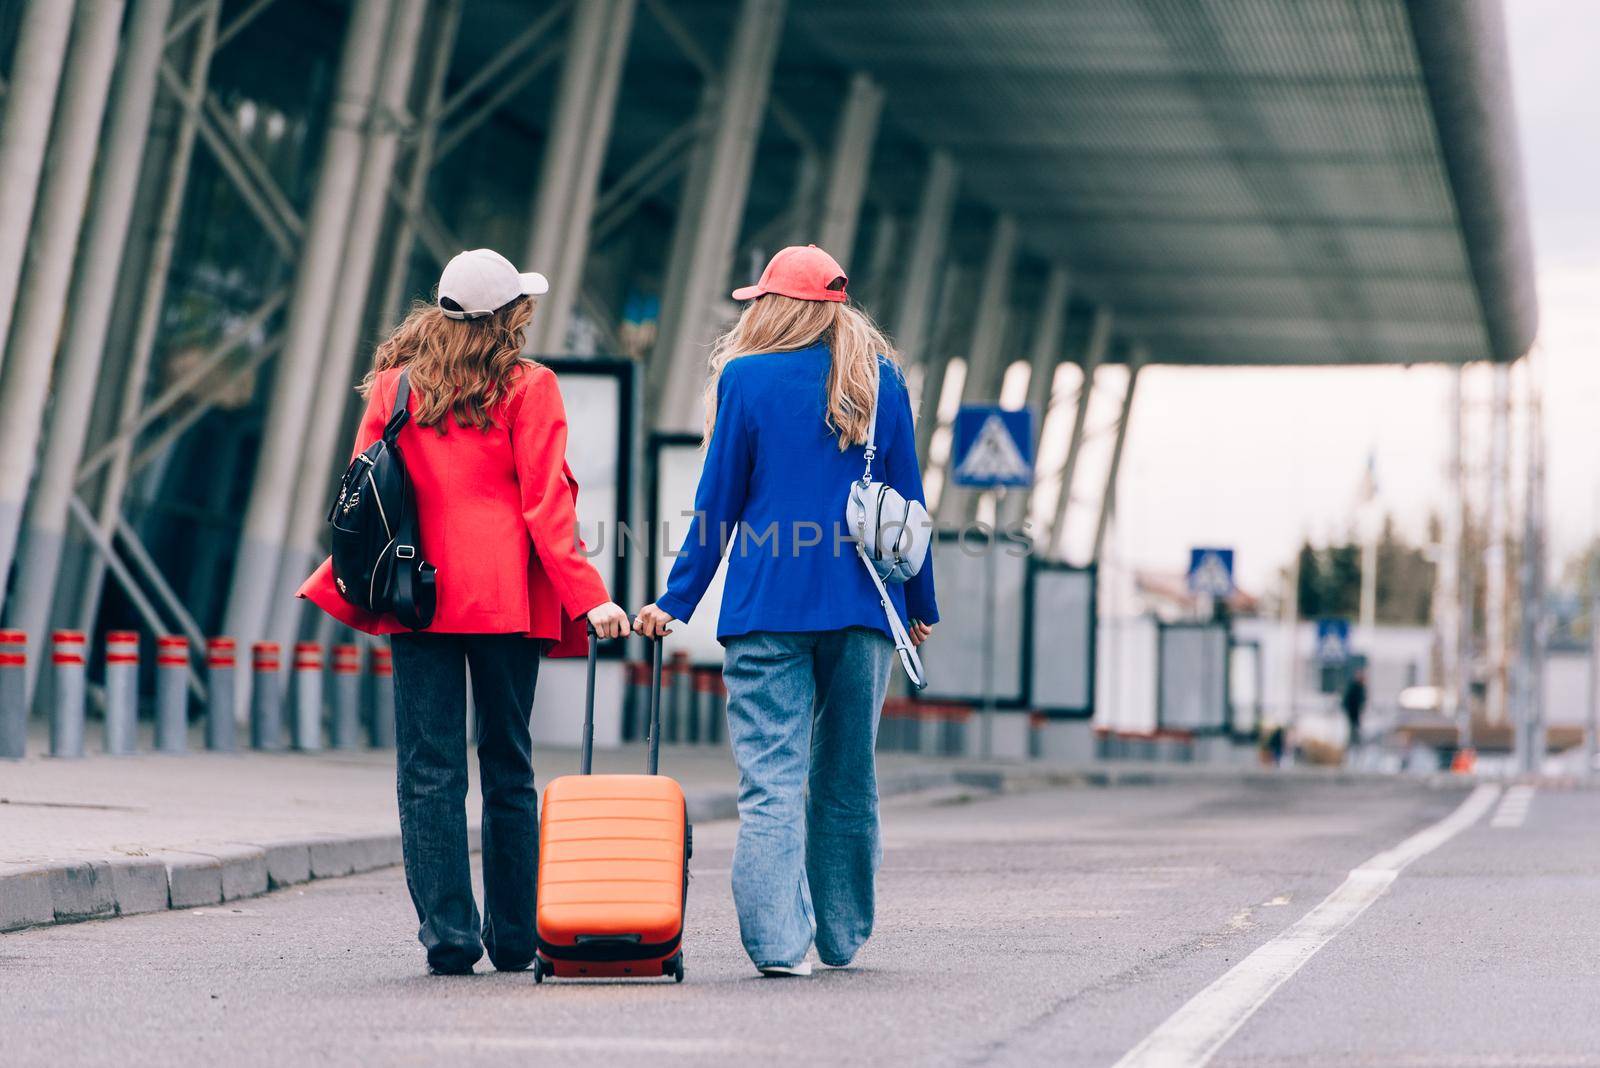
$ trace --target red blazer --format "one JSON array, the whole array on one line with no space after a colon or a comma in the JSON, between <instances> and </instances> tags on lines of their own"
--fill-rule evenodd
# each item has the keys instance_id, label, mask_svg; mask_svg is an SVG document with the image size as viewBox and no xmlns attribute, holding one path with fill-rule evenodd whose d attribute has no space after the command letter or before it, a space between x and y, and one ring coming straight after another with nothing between
<instances>
[{"instance_id":1,"label":"red blazer","mask_svg":"<svg viewBox=\"0 0 1600 1068\"><path fill-rule=\"evenodd\" d=\"M557 642L550 655L576 655L586 650L585 614L609 599L601 577L583 555L577 536L575 504L578 486L566 463L567 421L554 373L531 362L519 367L509 394L489 411L493 424L487 431L458 425L450 415L439 427L422 427L408 421L397 439L414 489L424 558L437 568L437 611L429 631L444 633L516 633ZM391 615L375 616L344 601L334 586L329 559L316 569L297 592L346 625L377 635L406 631ZM398 368L378 376L356 437L354 456L377 440L392 411Z\"/></svg>"}]
</instances>

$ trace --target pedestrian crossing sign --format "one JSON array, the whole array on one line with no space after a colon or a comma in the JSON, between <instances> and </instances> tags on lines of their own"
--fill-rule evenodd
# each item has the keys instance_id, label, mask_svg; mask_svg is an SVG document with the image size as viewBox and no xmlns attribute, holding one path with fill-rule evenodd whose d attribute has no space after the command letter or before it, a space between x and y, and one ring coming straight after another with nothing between
<instances>
[{"instance_id":1,"label":"pedestrian crossing sign","mask_svg":"<svg viewBox=\"0 0 1600 1068\"><path fill-rule=\"evenodd\" d=\"M1010 410L990 405L964 405L958 411L953 430L952 470L954 484L978 488L1031 485L1033 472L1032 413L1026 409Z\"/></svg>"},{"instance_id":2,"label":"pedestrian crossing sign","mask_svg":"<svg viewBox=\"0 0 1600 1068\"><path fill-rule=\"evenodd\" d=\"M1350 624L1347 619L1321 619L1317 621L1317 658L1324 666L1334 666L1344 664L1350 656Z\"/></svg>"},{"instance_id":3,"label":"pedestrian crossing sign","mask_svg":"<svg viewBox=\"0 0 1600 1068\"><path fill-rule=\"evenodd\" d=\"M1197 595L1208 595L1214 598L1224 598L1232 594L1235 589L1233 574L1234 552L1231 548L1193 548L1190 552L1190 561L1187 575L1190 592Z\"/></svg>"}]
</instances>

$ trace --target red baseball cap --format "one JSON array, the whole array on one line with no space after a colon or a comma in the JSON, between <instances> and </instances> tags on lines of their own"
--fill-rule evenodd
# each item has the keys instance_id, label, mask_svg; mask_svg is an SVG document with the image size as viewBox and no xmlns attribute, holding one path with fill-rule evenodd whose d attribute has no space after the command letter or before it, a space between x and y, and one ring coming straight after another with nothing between
<instances>
[{"instance_id":1,"label":"red baseball cap","mask_svg":"<svg viewBox=\"0 0 1600 1068\"><path fill-rule=\"evenodd\" d=\"M748 301L769 294L777 294L801 300L843 302L847 299L845 288L848 280L842 268L832 256L814 245L785 247L772 257L756 284L736 289L732 294L733 300Z\"/></svg>"}]
</instances>

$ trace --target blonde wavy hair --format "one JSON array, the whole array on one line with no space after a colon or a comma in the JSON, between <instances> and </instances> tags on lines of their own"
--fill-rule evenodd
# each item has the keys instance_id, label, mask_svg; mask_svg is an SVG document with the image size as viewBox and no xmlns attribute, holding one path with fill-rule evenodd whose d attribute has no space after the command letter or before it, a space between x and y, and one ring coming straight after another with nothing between
<instances>
[{"instance_id":1,"label":"blonde wavy hair","mask_svg":"<svg viewBox=\"0 0 1600 1068\"><path fill-rule=\"evenodd\" d=\"M453 414L458 425L486 429L493 425L488 411L509 393L513 371L522 363L523 331L531 320L535 306L533 298L522 298L479 320L450 319L436 304L420 301L376 351L372 368L358 387L363 397L368 397L378 374L396 367L410 367L411 419L420 426L436 426L443 435L445 415Z\"/></svg>"},{"instance_id":2,"label":"blonde wavy hair","mask_svg":"<svg viewBox=\"0 0 1600 1068\"><path fill-rule=\"evenodd\" d=\"M722 371L731 361L745 355L797 350L825 340L831 349L831 364L826 387L827 403L826 424L838 437L838 449L866 442L872 406L877 394L879 355L899 367L899 356L887 337L868 315L847 302L802 300L769 293L749 303L734 326L715 341L709 361L710 378L705 392L705 443L709 443L715 425L717 388Z\"/></svg>"}]
</instances>

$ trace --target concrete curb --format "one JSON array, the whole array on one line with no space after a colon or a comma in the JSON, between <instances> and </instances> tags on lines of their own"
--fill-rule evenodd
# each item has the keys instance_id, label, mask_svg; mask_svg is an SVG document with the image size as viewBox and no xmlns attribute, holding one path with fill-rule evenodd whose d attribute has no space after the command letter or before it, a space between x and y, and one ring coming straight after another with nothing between
<instances>
[{"instance_id":1,"label":"concrete curb","mask_svg":"<svg viewBox=\"0 0 1600 1068\"><path fill-rule=\"evenodd\" d=\"M35 864L0 864L0 932L50 924L219 904L314 880L337 878L400 864L400 839L396 833L275 840L261 843L232 843L139 856L118 854ZM1250 770L1103 764L1072 767L1032 763L976 765L952 762L948 765L886 773L879 777L879 796L891 798L920 792L959 789L996 793L1071 787L1153 786L1214 781L1255 783L1282 782L1287 778L1311 782L1397 781L1395 776L1333 770ZM737 788L697 789L687 795L690 822L709 822L737 818ZM1410 780L1436 788L1465 788L1474 784L1473 776L1428 776ZM470 827L469 844L475 852L479 847L479 827Z\"/></svg>"},{"instance_id":2,"label":"concrete curb","mask_svg":"<svg viewBox=\"0 0 1600 1068\"><path fill-rule=\"evenodd\" d=\"M381 834L202 846L189 850L170 850L142 856L116 854L37 864L0 864L0 933L36 926L191 907L212 906L316 879L335 878L391 866L401 862L399 834Z\"/></svg>"}]
</instances>

